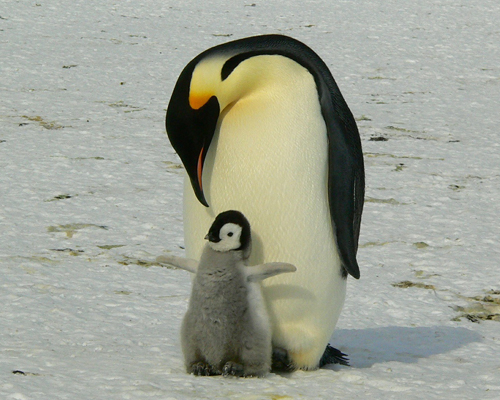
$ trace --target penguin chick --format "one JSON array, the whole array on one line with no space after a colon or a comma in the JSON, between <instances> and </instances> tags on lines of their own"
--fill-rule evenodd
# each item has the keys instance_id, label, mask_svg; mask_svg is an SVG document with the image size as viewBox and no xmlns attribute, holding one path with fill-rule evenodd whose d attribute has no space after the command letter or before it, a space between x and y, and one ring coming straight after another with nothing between
<instances>
[{"instance_id":1,"label":"penguin chick","mask_svg":"<svg viewBox=\"0 0 500 400\"><path fill-rule=\"evenodd\" d=\"M217 216L205 238L209 241L205 245L199 264L195 260L172 256L161 256L157 258L158 262L172 265L195 274L188 309L183 321L181 331L181 341L187 372L197 375L252 376L262 376L270 371L272 352L272 330L261 290L260 281L278 274L295 271L296 267L291 264L276 262L253 266L246 266L251 250L250 224L241 212L235 211L226 211Z\"/></svg>"}]
</instances>

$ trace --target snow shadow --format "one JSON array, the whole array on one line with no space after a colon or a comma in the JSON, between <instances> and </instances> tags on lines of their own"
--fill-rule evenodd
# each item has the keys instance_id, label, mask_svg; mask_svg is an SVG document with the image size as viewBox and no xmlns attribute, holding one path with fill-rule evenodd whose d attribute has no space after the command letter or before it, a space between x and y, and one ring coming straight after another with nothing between
<instances>
[{"instance_id":1,"label":"snow shadow","mask_svg":"<svg viewBox=\"0 0 500 400\"><path fill-rule=\"evenodd\" d=\"M340 329L336 331L334 339L331 343L335 347L348 354L351 366L357 368L368 368L378 363L393 361L405 363L415 363L421 358L425 358L433 355L446 353L464 346L470 343L482 341L481 335L469 329L458 327L451 327L437 326L435 327L387 327L353 330Z\"/></svg>"}]
</instances>

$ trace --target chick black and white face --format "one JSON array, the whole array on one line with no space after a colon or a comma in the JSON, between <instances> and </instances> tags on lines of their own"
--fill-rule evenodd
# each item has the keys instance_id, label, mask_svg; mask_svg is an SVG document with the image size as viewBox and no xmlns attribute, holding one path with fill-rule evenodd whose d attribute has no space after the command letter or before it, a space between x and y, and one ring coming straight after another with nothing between
<instances>
[{"instance_id":1,"label":"chick black and white face","mask_svg":"<svg viewBox=\"0 0 500 400\"><path fill-rule=\"evenodd\" d=\"M209 238L209 244L212 249L216 251L225 252L233 250L241 249L241 236L243 228L237 224L229 223L225 223L220 230L217 238ZM213 240L219 240L217 241L211 241Z\"/></svg>"},{"instance_id":2,"label":"chick black and white face","mask_svg":"<svg viewBox=\"0 0 500 400\"><path fill-rule=\"evenodd\" d=\"M240 212L231 210L222 213L217 216L206 237L209 245L214 251L224 252L236 250L244 250L248 249L251 241L250 232L250 226L246 218Z\"/></svg>"}]
</instances>

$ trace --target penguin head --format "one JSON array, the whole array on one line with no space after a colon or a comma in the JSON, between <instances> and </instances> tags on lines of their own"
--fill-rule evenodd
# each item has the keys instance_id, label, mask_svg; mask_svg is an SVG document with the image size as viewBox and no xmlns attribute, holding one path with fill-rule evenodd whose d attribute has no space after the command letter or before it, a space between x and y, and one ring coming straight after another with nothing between
<instances>
[{"instance_id":1,"label":"penguin head","mask_svg":"<svg viewBox=\"0 0 500 400\"><path fill-rule=\"evenodd\" d=\"M170 141L183 163L190 180L194 192L200 203L207 207L209 206L204 194L202 176L205 159L216 131L219 118L227 106L241 98L243 87L239 82L231 82L221 76L225 63L230 56L222 49L214 48L206 51L191 61L185 68L180 75L173 92L167 109L166 122L166 129ZM248 81L244 86L252 85Z\"/></svg>"},{"instance_id":2,"label":"penguin head","mask_svg":"<svg viewBox=\"0 0 500 400\"><path fill-rule=\"evenodd\" d=\"M276 84L276 77L292 82L294 77L283 73L279 60L284 57L302 64L310 58L317 55L304 44L292 38L280 35L262 35L237 40L219 45L204 51L188 63L180 75L175 86L167 109L166 120L166 129L170 141L183 163L190 180L195 195L203 206L209 206L204 194L202 177L204 162L221 117L237 103L245 98Z\"/></svg>"},{"instance_id":3,"label":"penguin head","mask_svg":"<svg viewBox=\"0 0 500 400\"><path fill-rule=\"evenodd\" d=\"M251 246L251 241L250 224L244 215L238 211L231 210L219 214L216 218L209 230L209 231L205 238L212 249L219 252L240 251L247 253Z\"/></svg>"}]
</instances>

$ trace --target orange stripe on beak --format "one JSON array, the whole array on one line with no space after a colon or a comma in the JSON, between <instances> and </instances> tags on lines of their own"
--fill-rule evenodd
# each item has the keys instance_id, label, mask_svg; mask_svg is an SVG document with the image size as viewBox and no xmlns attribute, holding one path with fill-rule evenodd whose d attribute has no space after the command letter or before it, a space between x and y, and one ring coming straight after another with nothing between
<instances>
[{"instance_id":1,"label":"orange stripe on beak","mask_svg":"<svg viewBox=\"0 0 500 400\"><path fill-rule=\"evenodd\" d=\"M189 103L191 108L195 110L196 110L204 106L212 96L213 95L207 94L191 94L189 97Z\"/></svg>"},{"instance_id":2,"label":"orange stripe on beak","mask_svg":"<svg viewBox=\"0 0 500 400\"><path fill-rule=\"evenodd\" d=\"M197 167L197 175L199 187L202 192L203 192L202 179L203 159L203 157L204 149L203 147L199 155Z\"/></svg>"}]
</instances>

